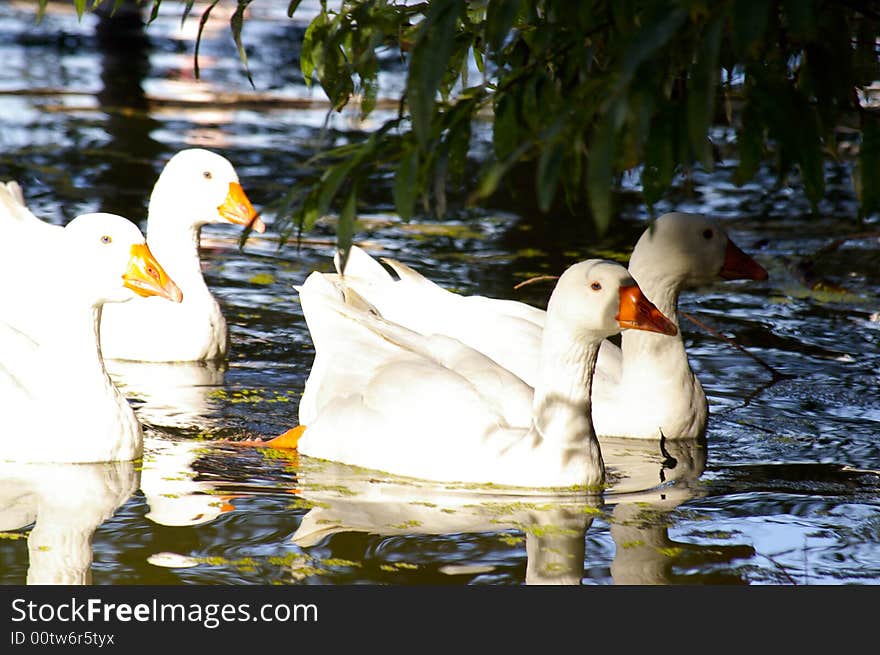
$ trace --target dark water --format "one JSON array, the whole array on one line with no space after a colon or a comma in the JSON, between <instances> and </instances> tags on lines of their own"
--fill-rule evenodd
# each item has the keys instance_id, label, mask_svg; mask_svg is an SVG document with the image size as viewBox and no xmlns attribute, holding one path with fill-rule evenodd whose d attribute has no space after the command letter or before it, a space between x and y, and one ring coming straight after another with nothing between
<instances>
[{"instance_id":1,"label":"dark water","mask_svg":"<svg viewBox=\"0 0 880 655\"><path fill-rule=\"evenodd\" d=\"M744 188L730 182L735 161L725 160L710 174L697 172L656 209L709 212L723 218L736 242L769 269L768 282L719 284L683 295L681 309L748 350L744 353L687 320L681 322L692 363L709 395L711 415L706 445L609 444L604 453L625 473L605 495L524 496L423 484L216 442L220 438L271 437L296 423L297 405L314 353L293 287L312 270L330 270L333 232L330 220L282 248L271 228L239 249L237 229L206 228L203 234L205 278L224 305L231 331L232 351L226 367L135 365L113 373L130 394L148 434L144 465L0 468L0 583L51 580L100 584L514 584L552 582L592 584L873 584L880 580L880 404L878 400L880 247L877 237L853 238L824 251L839 238L879 229L875 221L857 224L846 164L829 166L829 191L815 218L795 181L781 186L768 171ZM150 190L162 163L180 148L203 145L223 153L234 163L253 203L265 208L303 176L309 155L373 127L382 115L362 125L354 111L328 117L321 92L303 85L294 50L275 47L300 40L305 24L285 18L285 3L257 3L244 31L255 88L250 88L219 10L201 45L201 81L192 78L196 16L182 30L174 2L147 28L108 32L90 15L79 22L68 3L52 3L42 23L35 25L32 2L0 3L0 179L18 178L35 212L58 224L83 211L115 211L143 221ZM513 284L535 273L554 273L577 259L600 255L625 259L649 214L631 190L620 195L621 225L601 240L581 231L548 230L539 218L511 209L401 223L389 209L390 191L380 187L361 210L356 241L408 262L448 289L544 303L547 291L538 285L514 292ZM382 85L390 93L402 82L391 64Z\"/></svg>"}]
</instances>

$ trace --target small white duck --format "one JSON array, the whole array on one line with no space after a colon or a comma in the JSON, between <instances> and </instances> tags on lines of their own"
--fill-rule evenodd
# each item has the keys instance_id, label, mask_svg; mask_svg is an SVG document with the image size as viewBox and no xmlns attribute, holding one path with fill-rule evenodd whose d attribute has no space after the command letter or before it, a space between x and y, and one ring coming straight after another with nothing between
<instances>
[{"instance_id":1,"label":"small white duck","mask_svg":"<svg viewBox=\"0 0 880 655\"><path fill-rule=\"evenodd\" d=\"M531 405L531 420L528 428L508 421L509 404L521 406L531 389L520 379L479 352L450 337L421 335L378 316L346 286L347 276L337 280L315 271L300 289L302 307L316 350L316 358L306 385L314 397L315 416L267 444L274 447L295 445L300 454L427 480L495 484L533 488L583 486L597 490L604 482L604 464L590 418L590 384L600 342L625 327L674 334L677 329L643 295L625 268L611 261L590 260L570 266L558 281L549 300L541 346L538 377Z\"/></svg>"},{"instance_id":2,"label":"small white duck","mask_svg":"<svg viewBox=\"0 0 880 655\"><path fill-rule=\"evenodd\" d=\"M538 380L545 311L521 302L478 296L462 296L446 290L394 259L382 259L398 274L398 280L360 248L352 247L345 269L346 284L387 319L425 335L446 335L472 346L534 388ZM689 364L681 335L670 336L630 330L622 334L622 349L609 341L603 342L597 362L592 401L594 427L598 435L640 438L694 439L704 435L709 414L706 396ZM718 221L702 215L676 212L665 214L643 233L632 253L628 269L648 298L677 325L678 296L683 289L711 283L719 279L767 279L767 271L735 245ZM300 422L309 425L315 413L314 399L307 387L301 403ZM632 398L639 398L638 412L633 409Z\"/></svg>"},{"instance_id":3,"label":"small white duck","mask_svg":"<svg viewBox=\"0 0 880 655\"><path fill-rule=\"evenodd\" d=\"M195 148L179 151L167 162L154 187L149 203L146 233L150 247L183 292L183 302L171 305L153 297L105 308L101 325L101 341L104 358L158 362L181 361L204 361L224 359L228 351L227 324L218 302L209 289L202 274L199 250L201 228L206 224L231 223L250 227L259 233L266 230L248 198L231 163L221 155L204 149Z\"/></svg>"},{"instance_id":4,"label":"small white duck","mask_svg":"<svg viewBox=\"0 0 880 655\"><path fill-rule=\"evenodd\" d=\"M80 215L62 228L34 220L17 221L11 214L23 207L13 185L0 185L0 273L5 281L0 290L0 417L1 424L0 461L39 462L96 462L133 460L141 456L143 434L130 406L112 382L105 368L97 336L103 305L154 295L178 303L182 300L181 291L155 259L138 227L121 216L102 213Z\"/></svg>"}]
</instances>

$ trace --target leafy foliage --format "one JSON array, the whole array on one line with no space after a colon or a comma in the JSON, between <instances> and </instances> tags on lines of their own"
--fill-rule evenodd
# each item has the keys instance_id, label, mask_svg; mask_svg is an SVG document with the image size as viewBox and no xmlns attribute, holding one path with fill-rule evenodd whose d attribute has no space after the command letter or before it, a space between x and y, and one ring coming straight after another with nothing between
<instances>
[{"instance_id":1,"label":"leafy foliage","mask_svg":"<svg viewBox=\"0 0 880 655\"><path fill-rule=\"evenodd\" d=\"M880 209L880 192L873 183L880 169L880 122L876 110L863 101L867 87L880 77L877 48L880 15L873 2L818 0L534 0L442 0L405 4L384 0L344 0L333 7L323 0L318 14L311 20L302 45L301 70L308 84L318 82L337 112L359 97L362 116L375 110L381 53L395 52L407 63L407 82L398 115L361 142L322 152L314 182L291 191L279 204L279 218L288 218L288 230L308 229L320 215L332 209L341 212L340 247L350 240L358 193L373 175L394 174L393 199L404 220L415 212L417 198L440 215L447 209L446 189L464 186L468 203L485 203L523 162L530 166L538 208L550 212L561 198L573 213L585 200L596 226L605 229L614 214L612 190L623 172L639 171L644 199L650 209L668 191L676 174L696 166L713 168L712 125L727 124L735 131L739 157L736 182L752 180L761 162L771 160L780 178L797 173L814 208L824 195L824 158L839 156L838 129L847 125L863 135L855 182L864 213ZM474 179L466 178L473 125L492 116L492 153L478 162ZM241 32L248 0L235 0L239 5L229 25L246 68ZM480 80L470 83L472 66L480 72ZM79 12L86 10L87 0L74 0ZM156 11L162 0L142 0ZM295 0L287 8L292 17L300 6ZM184 2L184 19L194 3Z\"/></svg>"}]
</instances>

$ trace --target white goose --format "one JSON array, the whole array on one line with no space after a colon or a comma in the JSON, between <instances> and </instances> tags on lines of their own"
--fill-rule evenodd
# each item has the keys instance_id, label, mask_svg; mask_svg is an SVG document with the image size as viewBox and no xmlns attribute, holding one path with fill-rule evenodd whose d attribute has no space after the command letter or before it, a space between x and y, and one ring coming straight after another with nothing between
<instances>
[{"instance_id":1,"label":"white goose","mask_svg":"<svg viewBox=\"0 0 880 655\"><path fill-rule=\"evenodd\" d=\"M62 228L37 221L7 220L19 205L14 186L1 185L0 190L0 275L5 280L0 289L0 433L0 460L32 462L95 462L132 460L141 456L143 434L132 410L106 372L98 340L98 328L103 305L153 294L179 303L182 294L151 253L139 228L123 217L104 213L81 215Z\"/></svg>"},{"instance_id":2,"label":"white goose","mask_svg":"<svg viewBox=\"0 0 880 655\"><path fill-rule=\"evenodd\" d=\"M529 427L518 427L505 419L507 403L522 403L523 394L532 392L525 383L486 356L456 340L442 336L424 336L386 320L367 309L340 277L341 290L329 276L313 272L300 289L301 304L317 352L307 385L314 396L316 413L312 420L268 443L272 446L295 445L301 454L423 479L531 487L602 486L605 468L590 418L590 384L600 341L625 327L674 333L676 328L645 299L625 268L612 262L591 260L572 265L559 279L549 301Z\"/></svg>"},{"instance_id":3,"label":"white goose","mask_svg":"<svg viewBox=\"0 0 880 655\"><path fill-rule=\"evenodd\" d=\"M202 226L213 223L232 223L251 226L257 233L266 230L242 188L232 164L220 155L207 150L195 148L180 151L167 162L155 185L150 198L146 234L150 247L183 292L183 303L172 304L149 298L105 308L101 326L102 350L106 358L157 362L218 360L225 357L228 350L227 324L220 307L203 278L198 251Z\"/></svg>"},{"instance_id":4,"label":"white goose","mask_svg":"<svg viewBox=\"0 0 880 655\"><path fill-rule=\"evenodd\" d=\"M399 280L392 277L384 267L359 248L353 246L345 270L346 283L387 319L425 335L447 335L475 348L533 387L538 381L541 341L546 312L521 302L477 296L462 296L445 290L402 263L389 259L382 259L398 274ZM708 414L706 396L689 364L681 335L669 336L631 330L622 335L622 349L606 340L600 350L593 387L593 420L597 435L655 439L660 437L694 439L705 434ZM766 271L732 242L719 223L705 216L673 212L662 216L638 239L628 267L647 297L677 325L678 296L683 289L713 282L718 279L767 279ZM311 391L307 386L300 407L300 422L308 425L317 411ZM639 398L638 412L633 409L632 398Z\"/></svg>"}]
</instances>

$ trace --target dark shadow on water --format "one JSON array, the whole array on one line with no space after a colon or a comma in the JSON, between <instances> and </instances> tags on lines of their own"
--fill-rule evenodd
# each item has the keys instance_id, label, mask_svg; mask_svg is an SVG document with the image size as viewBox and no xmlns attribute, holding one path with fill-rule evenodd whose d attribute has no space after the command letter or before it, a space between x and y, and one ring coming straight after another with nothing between
<instances>
[{"instance_id":1,"label":"dark shadow on water","mask_svg":"<svg viewBox=\"0 0 880 655\"><path fill-rule=\"evenodd\" d=\"M156 177L154 162L166 156L166 148L151 136L162 124L152 117L143 84L150 72L149 56L153 46L146 32L141 8L133 2L126 2L113 13L105 9L98 12L100 18L95 27L96 44L100 57L102 89L96 96L107 118L103 126L110 139L94 154L93 159L98 169L95 186L100 198L100 210L124 215L139 223L145 218L146 200Z\"/></svg>"}]
</instances>

